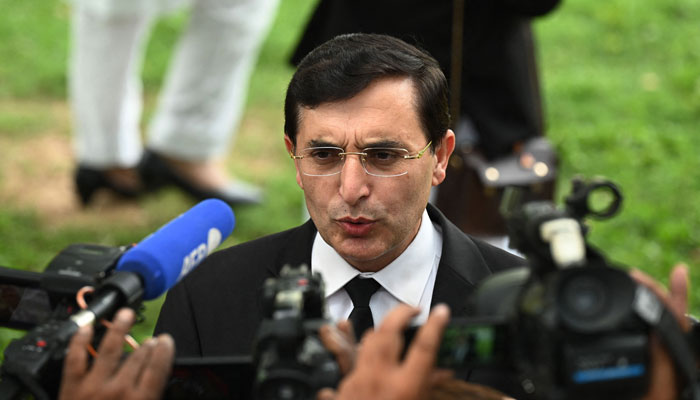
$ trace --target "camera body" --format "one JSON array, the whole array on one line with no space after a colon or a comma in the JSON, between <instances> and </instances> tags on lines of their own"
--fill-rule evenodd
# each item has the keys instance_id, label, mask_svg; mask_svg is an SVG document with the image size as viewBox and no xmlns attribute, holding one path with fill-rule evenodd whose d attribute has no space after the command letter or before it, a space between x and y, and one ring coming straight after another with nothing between
<instances>
[{"instance_id":1,"label":"camera body","mask_svg":"<svg viewBox=\"0 0 700 400\"><path fill-rule=\"evenodd\" d=\"M119 258L123 255L127 247L115 247L90 244L71 244L59 252L49 263L43 272L39 273L9 268L0 267L0 326L16 329L28 330L50 319L63 320L78 310L76 295L80 289L86 286L98 287L113 271Z\"/></svg>"},{"instance_id":2,"label":"camera body","mask_svg":"<svg viewBox=\"0 0 700 400\"><path fill-rule=\"evenodd\" d=\"M339 366L332 355L323 345L318 335L319 328L330 321L325 316L325 300L324 283L319 273L312 273L306 265L294 266L284 265L278 278L270 278L265 282L262 293L264 317L257 335L253 362L256 367L256 374L254 391L257 399L281 399L300 400L313 399L320 388L327 387L336 387L341 377Z\"/></svg>"},{"instance_id":3,"label":"camera body","mask_svg":"<svg viewBox=\"0 0 700 400\"><path fill-rule=\"evenodd\" d=\"M503 326L508 345L508 359L523 390L534 399L584 399L594 397L605 399L632 399L641 397L647 390L650 366L648 337L651 328L634 312L634 304L637 293L635 284L624 271L604 266L587 265L525 280L509 310L501 314L508 322ZM500 290L485 284L484 290L492 290L491 297ZM477 314L485 312L486 306L477 304Z\"/></svg>"},{"instance_id":4,"label":"camera body","mask_svg":"<svg viewBox=\"0 0 700 400\"><path fill-rule=\"evenodd\" d=\"M569 399L597 397L621 399L641 397L647 390L650 365L648 340L651 327L637 314L638 286L625 271L612 265L584 240L588 229L582 220L588 215L601 219L614 215L621 205L622 197L616 186L609 181L597 180L587 182L575 178L564 209L556 208L551 202L532 202L506 212L511 242L527 257L530 273L510 308L517 331L513 330L513 363L518 371L528 371L523 389L551 399L565 398ZM607 203L594 209L594 196L607 197ZM491 287L486 281L480 292ZM477 315L484 306L476 304Z\"/></svg>"},{"instance_id":5,"label":"camera body","mask_svg":"<svg viewBox=\"0 0 700 400\"><path fill-rule=\"evenodd\" d=\"M572 193L566 198L566 208L560 209L550 202L533 202L519 205L517 188L509 188L505 194L502 212L507 220L511 245L526 256L527 266L492 275L481 282L470 301L472 317L453 320L447 328L438 359L438 364L462 371L485 369L507 371L527 397L537 399L632 399L641 397L647 390L650 367L649 343L650 323L642 318L645 307L658 307L660 303L632 280L623 269L613 266L584 240L588 229L582 220L587 216L606 218L613 215L620 207L622 197L616 186L608 181L597 180L586 182L575 178ZM602 196L609 201L603 208L593 208L593 196Z\"/></svg>"},{"instance_id":6,"label":"camera body","mask_svg":"<svg viewBox=\"0 0 700 400\"><path fill-rule=\"evenodd\" d=\"M77 323L69 318L77 314L80 308L77 302L77 295L80 289L87 286L98 288L114 286L124 288L129 292L139 293L140 281L136 276L114 273L117 262L128 247L112 247L88 244L71 244L53 258L43 273L30 272L0 267L0 300L0 325L29 331L22 337L11 341L4 351L4 361L0 369L0 383L4 385L1 390L20 394L25 389L39 399L57 397L66 349L71 338L78 328ZM99 329L93 339L95 343L100 341L104 330ZM129 299L129 305L138 308L139 301Z\"/></svg>"}]
</instances>

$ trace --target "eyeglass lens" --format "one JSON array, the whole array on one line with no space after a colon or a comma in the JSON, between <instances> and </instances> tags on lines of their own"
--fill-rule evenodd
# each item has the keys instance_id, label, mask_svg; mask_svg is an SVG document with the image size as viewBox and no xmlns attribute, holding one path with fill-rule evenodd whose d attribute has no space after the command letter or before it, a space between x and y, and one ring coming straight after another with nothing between
<instances>
[{"instance_id":1,"label":"eyeglass lens","mask_svg":"<svg viewBox=\"0 0 700 400\"><path fill-rule=\"evenodd\" d=\"M324 176L336 174L341 171L346 157L356 155L360 157L363 167L368 174L379 176L395 176L405 174L407 171L406 167L407 163L405 156L409 154L406 149L388 148L370 148L366 149L361 152L345 152L342 148L326 147L321 148L309 148L304 150L302 154L304 156L300 160L300 168L304 174L315 176Z\"/></svg>"}]
</instances>

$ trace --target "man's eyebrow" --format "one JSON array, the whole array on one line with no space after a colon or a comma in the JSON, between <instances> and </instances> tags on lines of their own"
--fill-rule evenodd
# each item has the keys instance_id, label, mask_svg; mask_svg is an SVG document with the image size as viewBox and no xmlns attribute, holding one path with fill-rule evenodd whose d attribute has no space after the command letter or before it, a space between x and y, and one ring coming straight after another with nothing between
<instances>
[{"instance_id":1,"label":"man's eyebrow","mask_svg":"<svg viewBox=\"0 0 700 400\"><path fill-rule=\"evenodd\" d=\"M404 143L399 141L393 140L381 140L375 142L369 143L364 146L364 148L404 148L406 147Z\"/></svg>"},{"instance_id":2,"label":"man's eyebrow","mask_svg":"<svg viewBox=\"0 0 700 400\"><path fill-rule=\"evenodd\" d=\"M325 140L320 140L312 139L307 143L307 147L340 147L336 144L332 143Z\"/></svg>"},{"instance_id":3,"label":"man's eyebrow","mask_svg":"<svg viewBox=\"0 0 700 400\"><path fill-rule=\"evenodd\" d=\"M366 144L361 148L406 148L405 143L396 140L386 139L382 139L384 140L375 141ZM308 141L306 146L307 148L314 147L334 147L341 148L341 146L336 143L333 143L323 139L313 139Z\"/></svg>"}]
</instances>

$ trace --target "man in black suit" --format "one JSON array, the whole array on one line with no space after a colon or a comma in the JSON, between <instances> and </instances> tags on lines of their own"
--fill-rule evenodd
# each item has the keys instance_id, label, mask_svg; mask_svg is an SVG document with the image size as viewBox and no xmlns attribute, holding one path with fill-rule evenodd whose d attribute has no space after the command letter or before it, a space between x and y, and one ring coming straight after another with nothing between
<instances>
[{"instance_id":1,"label":"man in black suit","mask_svg":"<svg viewBox=\"0 0 700 400\"><path fill-rule=\"evenodd\" d=\"M354 34L335 38L310 53L300 64L289 85L285 105L285 144L297 168L296 180L304 193L311 220L298 227L229 248L213 254L168 293L155 329L174 336L178 356L212 356L250 354L262 316L261 289L266 278L278 276L283 265L308 264L325 279L327 307L332 321L346 320L357 305L347 289L354 282L372 280L375 292L369 298L370 323L379 324L390 309L403 302L421 309L415 321L424 323L432 305L445 302L456 316L465 314L468 295L481 279L499 270L525 264L522 259L465 235L428 202L430 190L444 180L447 161L455 146L454 134L448 127L447 82L436 61L424 52L400 40L384 35Z\"/></svg>"}]
</instances>

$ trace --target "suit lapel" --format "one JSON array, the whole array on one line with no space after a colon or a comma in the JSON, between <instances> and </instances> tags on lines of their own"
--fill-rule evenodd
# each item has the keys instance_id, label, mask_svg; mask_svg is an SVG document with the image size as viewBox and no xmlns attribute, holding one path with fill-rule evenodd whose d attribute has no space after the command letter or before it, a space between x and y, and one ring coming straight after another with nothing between
<instances>
[{"instance_id":1,"label":"suit lapel","mask_svg":"<svg viewBox=\"0 0 700 400\"><path fill-rule=\"evenodd\" d=\"M473 240L445 218L443 214L436 208L428 204L428 211L430 218L441 226L443 240L442 253L436 277L431 306L440 303L449 305L453 316L465 316L468 311L468 304L469 298L477 283L492 273Z\"/></svg>"},{"instance_id":2,"label":"suit lapel","mask_svg":"<svg viewBox=\"0 0 700 400\"><path fill-rule=\"evenodd\" d=\"M281 248L274 262L268 266L268 273L274 277L278 277L282 267L286 264L297 266L301 264L305 264L310 267L311 265L311 255L313 244L317 230L310 218L307 222L293 229L291 234L285 236L285 242L281 244ZM275 247L280 245L275 241L270 249L272 252L276 251Z\"/></svg>"}]
</instances>

